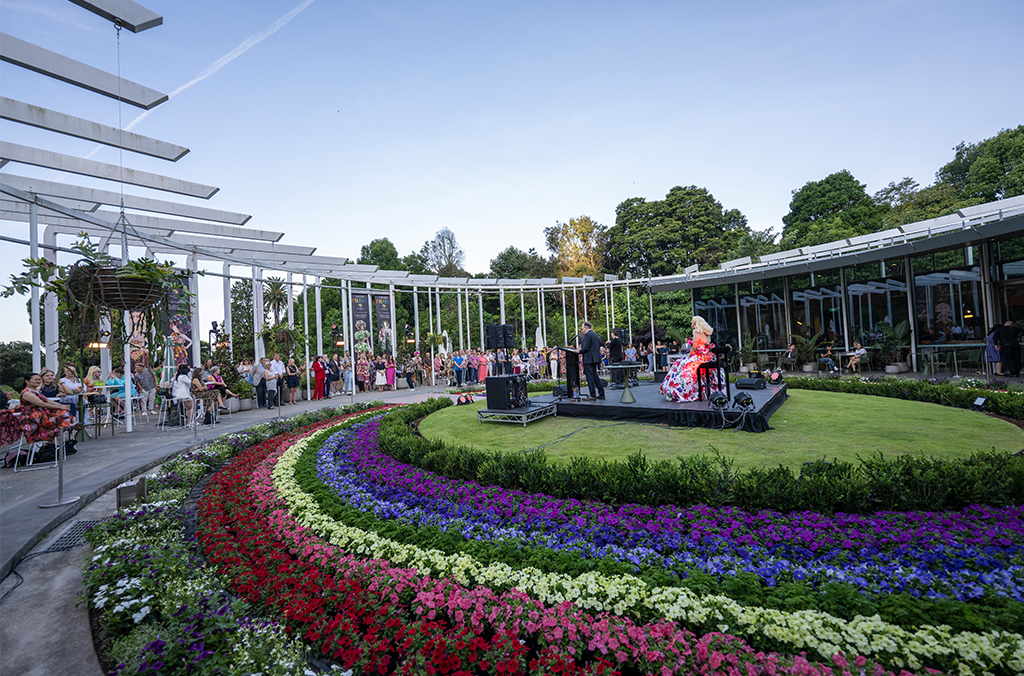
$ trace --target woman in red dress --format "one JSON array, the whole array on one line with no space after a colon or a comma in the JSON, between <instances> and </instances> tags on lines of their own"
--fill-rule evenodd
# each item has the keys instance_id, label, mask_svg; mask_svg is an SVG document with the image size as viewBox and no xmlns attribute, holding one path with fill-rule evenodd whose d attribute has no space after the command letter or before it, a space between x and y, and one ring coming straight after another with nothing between
<instances>
[{"instance_id":1,"label":"woman in red dress","mask_svg":"<svg viewBox=\"0 0 1024 676\"><path fill-rule=\"evenodd\" d=\"M324 394L325 368L320 356L317 356L313 363L311 368L314 374L315 380L315 387L313 393L313 400L319 400L323 398Z\"/></svg>"},{"instance_id":2,"label":"woman in red dress","mask_svg":"<svg viewBox=\"0 0 1024 676\"><path fill-rule=\"evenodd\" d=\"M691 323L693 337L690 343L690 352L687 358L677 360L669 370L660 388L660 392L670 401L697 401L699 396L696 380L696 372L701 363L715 360L715 356L711 351L710 337L713 330L709 324L700 316L694 316ZM710 380L717 382L717 374L710 374Z\"/></svg>"}]
</instances>

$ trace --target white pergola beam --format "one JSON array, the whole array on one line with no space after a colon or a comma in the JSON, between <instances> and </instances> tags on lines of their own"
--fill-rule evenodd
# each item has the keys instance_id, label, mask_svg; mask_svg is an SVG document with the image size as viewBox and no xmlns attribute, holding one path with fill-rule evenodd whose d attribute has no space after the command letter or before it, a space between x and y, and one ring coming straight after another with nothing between
<instances>
[{"instance_id":1,"label":"white pergola beam","mask_svg":"<svg viewBox=\"0 0 1024 676\"><path fill-rule=\"evenodd\" d=\"M141 154L151 156L170 161L176 161L189 152L188 148L126 131L71 115L5 97L0 97L0 118L58 133L95 142Z\"/></svg>"},{"instance_id":2,"label":"white pergola beam","mask_svg":"<svg viewBox=\"0 0 1024 676\"><path fill-rule=\"evenodd\" d=\"M115 206L119 206L123 197L125 208L181 217L199 219L234 225L243 225L251 219L250 215L209 208L205 207L138 196L91 188L5 173L0 173L0 181L24 191L54 197L60 197ZM275 241L282 237L284 233L276 233Z\"/></svg>"},{"instance_id":3,"label":"white pergola beam","mask_svg":"<svg viewBox=\"0 0 1024 676\"><path fill-rule=\"evenodd\" d=\"M215 187L128 168L122 168L116 165L103 163L12 143L0 140L0 157L6 160L114 181L207 199L220 190Z\"/></svg>"},{"instance_id":4,"label":"white pergola beam","mask_svg":"<svg viewBox=\"0 0 1024 676\"><path fill-rule=\"evenodd\" d=\"M167 95L137 83L119 77L75 60L37 46L4 33L0 33L0 60L10 63L114 99L118 99L147 111L168 100Z\"/></svg>"},{"instance_id":5,"label":"white pergola beam","mask_svg":"<svg viewBox=\"0 0 1024 676\"><path fill-rule=\"evenodd\" d=\"M163 24L163 17L149 9L130 0L69 0L73 3L95 14L116 24L118 23L134 33L138 33Z\"/></svg>"}]
</instances>

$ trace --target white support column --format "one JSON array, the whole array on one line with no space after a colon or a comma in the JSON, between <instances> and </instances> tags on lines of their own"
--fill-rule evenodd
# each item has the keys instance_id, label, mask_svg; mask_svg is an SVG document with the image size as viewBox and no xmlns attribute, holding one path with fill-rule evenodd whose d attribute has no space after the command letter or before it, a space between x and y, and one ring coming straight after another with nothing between
<instances>
[{"instance_id":1,"label":"white support column","mask_svg":"<svg viewBox=\"0 0 1024 676\"><path fill-rule=\"evenodd\" d=\"M286 276L286 287L288 296L287 301L287 320L289 327L294 328L294 308L293 285L293 273L288 272Z\"/></svg>"},{"instance_id":2,"label":"white support column","mask_svg":"<svg viewBox=\"0 0 1024 676\"><path fill-rule=\"evenodd\" d=\"M563 344L568 345L567 324L566 302L565 295L565 286L563 281L561 290L563 322Z\"/></svg>"},{"instance_id":3,"label":"white support column","mask_svg":"<svg viewBox=\"0 0 1024 676\"><path fill-rule=\"evenodd\" d=\"M482 352L485 348L485 331L483 317L483 292L482 288L478 290L479 325L480 331L480 348Z\"/></svg>"},{"instance_id":4,"label":"white support column","mask_svg":"<svg viewBox=\"0 0 1024 676\"><path fill-rule=\"evenodd\" d=\"M413 286L414 312L414 330L415 336L414 351L420 352L420 333L419 310L419 295L417 286Z\"/></svg>"},{"instance_id":5,"label":"white support column","mask_svg":"<svg viewBox=\"0 0 1024 676\"><path fill-rule=\"evenodd\" d=\"M349 327L350 321L349 316L351 311L350 300L350 284L348 280L339 280L341 286L342 306L342 330L343 340L345 344L342 353L346 350L350 352L350 357L354 357L351 337L349 334ZM353 375L354 373L354 361L353 363Z\"/></svg>"},{"instance_id":6,"label":"white support column","mask_svg":"<svg viewBox=\"0 0 1024 676\"><path fill-rule=\"evenodd\" d=\"M541 331L543 345L539 345L535 347L543 347L546 343L546 335L545 320L542 305L542 294L541 287L537 287L537 292L538 325Z\"/></svg>"},{"instance_id":7,"label":"white support column","mask_svg":"<svg viewBox=\"0 0 1024 676\"><path fill-rule=\"evenodd\" d=\"M653 288L651 285L651 279L649 276L648 281L649 309L650 313L651 340L650 343L652 351L656 352L654 362L655 370L659 370L660 365L656 350L657 343L655 333L655 325L653 311Z\"/></svg>"},{"instance_id":8,"label":"white support column","mask_svg":"<svg viewBox=\"0 0 1024 676\"><path fill-rule=\"evenodd\" d=\"M441 288L439 285L436 289L437 317L437 332L440 336L443 330L442 328L441 307Z\"/></svg>"},{"instance_id":9,"label":"white support column","mask_svg":"<svg viewBox=\"0 0 1024 676\"><path fill-rule=\"evenodd\" d=\"M427 334L433 333L433 306L432 289L428 286L427 290L428 298L428 325L431 327ZM431 387L434 388L436 379L435 377L434 358L434 347L433 343L430 343L430 361Z\"/></svg>"},{"instance_id":10,"label":"white support column","mask_svg":"<svg viewBox=\"0 0 1024 676\"><path fill-rule=\"evenodd\" d=\"M472 336L470 308L470 292L468 286L465 290L466 329L466 344L467 348L472 349Z\"/></svg>"},{"instance_id":11,"label":"white support column","mask_svg":"<svg viewBox=\"0 0 1024 676\"><path fill-rule=\"evenodd\" d=\"M254 358L257 363L265 356L265 350L263 341L260 335L263 329L263 299L262 276L262 269L254 265L252 269L253 283L253 316L254 338Z\"/></svg>"},{"instance_id":12,"label":"white support column","mask_svg":"<svg viewBox=\"0 0 1024 676\"><path fill-rule=\"evenodd\" d=\"M316 276L314 280L315 285L314 294L315 299L317 347L317 355L323 355L323 346L321 300L321 290L320 288L321 278Z\"/></svg>"},{"instance_id":13,"label":"white support column","mask_svg":"<svg viewBox=\"0 0 1024 676\"><path fill-rule=\"evenodd\" d=\"M61 373L58 368L59 334L59 323L56 294L48 291L44 299L45 309L45 340L46 366L53 370L56 375ZM56 247L56 233L48 226L44 231L44 242L52 247ZM56 264L56 248L44 248L43 257L51 263Z\"/></svg>"},{"instance_id":14,"label":"white support column","mask_svg":"<svg viewBox=\"0 0 1024 676\"><path fill-rule=\"evenodd\" d=\"M109 378L111 366L111 361L110 348L100 348L100 359L101 377L104 381ZM108 318L103 318L100 322L99 330L109 332L113 329ZM100 250L104 253L109 253L109 240L101 241Z\"/></svg>"},{"instance_id":15,"label":"white support column","mask_svg":"<svg viewBox=\"0 0 1024 676\"><path fill-rule=\"evenodd\" d=\"M398 333L396 325L395 296L394 284L389 284L390 310L390 324L392 329L391 342L391 348L392 358L397 360L397 349ZM404 326L402 339L404 340Z\"/></svg>"},{"instance_id":16,"label":"white support column","mask_svg":"<svg viewBox=\"0 0 1024 676\"><path fill-rule=\"evenodd\" d=\"M610 341L611 337L611 324L609 306L609 287L606 283L603 288L606 303L605 307L606 323L606 331L605 338Z\"/></svg>"},{"instance_id":17,"label":"white support column","mask_svg":"<svg viewBox=\"0 0 1024 676\"><path fill-rule=\"evenodd\" d=\"M525 310L524 293L522 288L520 288L519 298L521 309L521 329L522 337L521 342L523 350L526 350L526 335Z\"/></svg>"},{"instance_id":18,"label":"white support column","mask_svg":"<svg viewBox=\"0 0 1024 676\"><path fill-rule=\"evenodd\" d=\"M633 341L632 325L631 304L631 289L629 284L627 280L625 287L627 298L627 314L628 326L627 326L631 344ZM634 343L635 349L637 347Z\"/></svg>"},{"instance_id":19,"label":"white support column","mask_svg":"<svg viewBox=\"0 0 1024 676\"><path fill-rule=\"evenodd\" d=\"M584 281L582 290L584 310L584 320L585 322L589 321L588 315L587 298L587 290L586 281Z\"/></svg>"},{"instance_id":20,"label":"white support column","mask_svg":"<svg viewBox=\"0 0 1024 676\"><path fill-rule=\"evenodd\" d=\"M504 288L499 288L500 298L500 324L506 324L505 305L505 301Z\"/></svg>"},{"instance_id":21,"label":"white support column","mask_svg":"<svg viewBox=\"0 0 1024 676\"><path fill-rule=\"evenodd\" d=\"M32 338L32 370L37 373L41 370L41 364L40 305L39 287L33 284L31 288L30 311ZM30 222L29 227L30 257L34 259L38 258L38 220L37 205L32 201L29 205L29 214ZM32 281L39 283L38 276Z\"/></svg>"},{"instance_id":22,"label":"white support column","mask_svg":"<svg viewBox=\"0 0 1024 676\"><path fill-rule=\"evenodd\" d=\"M357 361L357 356L354 347L354 338L353 315L351 309L352 292L351 289L351 280L343 280L342 284L344 288L343 301L345 305L343 314L345 325L346 338L345 339L349 354L349 358L351 373L351 377L345 380L351 380L350 399L350 403L354 403L355 384L355 380Z\"/></svg>"},{"instance_id":23,"label":"white support column","mask_svg":"<svg viewBox=\"0 0 1024 676\"><path fill-rule=\"evenodd\" d=\"M198 258L196 253L192 253L189 257L189 266L192 272L191 280L191 290L194 295L191 298L192 335L193 351L193 367L201 366L202 362L200 341L201 335L199 326L200 322L198 289L199 285L198 264ZM125 251L125 259L127 252Z\"/></svg>"},{"instance_id":24,"label":"white support column","mask_svg":"<svg viewBox=\"0 0 1024 676\"><path fill-rule=\"evenodd\" d=\"M232 281L230 275L231 264L226 261L223 265L223 297L224 313L222 330L228 335L229 341L229 353L233 359L233 344L234 338L231 302L231 291Z\"/></svg>"},{"instance_id":25,"label":"white support column","mask_svg":"<svg viewBox=\"0 0 1024 676\"><path fill-rule=\"evenodd\" d=\"M309 371L310 364L308 340L304 341L304 352L305 356L304 363L306 386L307 401L312 401L311 386L311 377ZM304 332L308 339L308 315L309 313L308 294L308 287L306 274L304 272L303 277L303 306Z\"/></svg>"},{"instance_id":26,"label":"white support column","mask_svg":"<svg viewBox=\"0 0 1024 676\"><path fill-rule=\"evenodd\" d=\"M611 299L611 325L614 327L616 324L615 309L614 286L614 282L610 283L610 287L609 291Z\"/></svg>"},{"instance_id":27,"label":"white support column","mask_svg":"<svg viewBox=\"0 0 1024 676\"><path fill-rule=\"evenodd\" d=\"M457 288L456 290L457 304L457 310L459 319L458 324L459 335L458 342L460 351L464 349L463 336L463 326L462 303L462 295Z\"/></svg>"},{"instance_id":28,"label":"white support column","mask_svg":"<svg viewBox=\"0 0 1024 676\"><path fill-rule=\"evenodd\" d=\"M574 330L576 335L575 340L577 347L579 347L579 324L578 320L577 297L576 288L574 284L573 288L574 310Z\"/></svg>"}]
</instances>

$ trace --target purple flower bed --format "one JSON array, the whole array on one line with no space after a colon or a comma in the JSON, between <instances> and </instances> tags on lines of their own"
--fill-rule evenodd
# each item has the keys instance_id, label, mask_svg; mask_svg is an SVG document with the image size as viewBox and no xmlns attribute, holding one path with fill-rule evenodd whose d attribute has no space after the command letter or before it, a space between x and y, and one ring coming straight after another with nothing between
<instances>
[{"instance_id":1,"label":"purple flower bed","mask_svg":"<svg viewBox=\"0 0 1024 676\"><path fill-rule=\"evenodd\" d=\"M576 552L587 559L608 557L636 566L666 569L682 577L695 569L719 577L744 571L756 574L770 587L780 580L804 580L817 585L836 580L866 591L886 594L906 591L919 597L968 599L982 597L987 590L1024 602L1024 522L1021 508L974 507L955 513L882 513L869 516L837 514L831 517L809 512L786 514L766 511L751 514L735 509L617 506L558 499L448 479L399 463L380 451L377 442L377 420L334 436L317 452L318 477L351 506L379 517L420 526L434 526L476 540L517 540L525 546Z\"/></svg>"}]
</instances>

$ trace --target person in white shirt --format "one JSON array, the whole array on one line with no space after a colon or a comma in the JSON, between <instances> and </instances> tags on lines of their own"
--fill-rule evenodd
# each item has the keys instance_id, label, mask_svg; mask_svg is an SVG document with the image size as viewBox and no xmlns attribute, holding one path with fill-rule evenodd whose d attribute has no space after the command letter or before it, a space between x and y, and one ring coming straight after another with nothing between
<instances>
[{"instance_id":1,"label":"person in white shirt","mask_svg":"<svg viewBox=\"0 0 1024 676\"><path fill-rule=\"evenodd\" d=\"M284 388L286 368L280 353L275 353L272 361L271 359L269 369L274 375L276 379L273 381L277 388L277 401L279 405L284 405ZM273 384L268 379L268 388Z\"/></svg>"},{"instance_id":2,"label":"person in white shirt","mask_svg":"<svg viewBox=\"0 0 1024 676\"><path fill-rule=\"evenodd\" d=\"M191 372L188 365L179 365L174 379L172 383L172 397L176 402L180 402L183 406L186 420L190 420L192 411L193 402L191 394L191 389L192 383Z\"/></svg>"}]
</instances>

